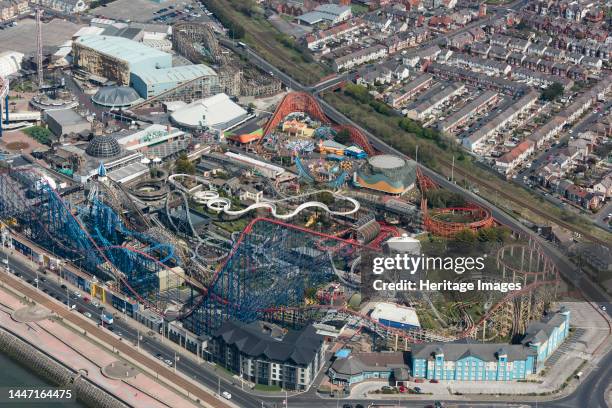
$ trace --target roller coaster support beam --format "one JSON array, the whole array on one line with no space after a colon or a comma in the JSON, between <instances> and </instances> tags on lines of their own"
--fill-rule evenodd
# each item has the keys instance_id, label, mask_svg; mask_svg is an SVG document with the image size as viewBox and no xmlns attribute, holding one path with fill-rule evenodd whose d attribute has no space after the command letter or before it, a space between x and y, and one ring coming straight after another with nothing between
<instances>
[{"instance_id":1,"label":"roller coaster support beam","mask_svg":"<svg viewBox=\"0 0 612 408\"><path fill-rule=\"evenodd\" d=\"M5 101L4 105L5 111L5 122L8 123L9 121L9 99L8 92L7 95L5 97Z\"/></svg>"}]
</instances>

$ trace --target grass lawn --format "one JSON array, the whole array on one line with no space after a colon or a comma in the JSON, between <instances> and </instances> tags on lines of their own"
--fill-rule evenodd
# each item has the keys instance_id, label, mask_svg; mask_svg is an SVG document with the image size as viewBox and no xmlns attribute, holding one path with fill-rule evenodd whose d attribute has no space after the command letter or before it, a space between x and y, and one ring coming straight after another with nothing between
<instances>
[{"instance_id":1,"label":"grass lawn","mask_svg":"<svg viewBox=\"0 0 612 408\"><path fill-rule=\"evenodd\" d=\"M450 165L444 163L450 163L455 155L455 170L461 169L483 181L478 184L479 190L479 195L518 218L522 218L538 224L548 224L547 220L524 207L520 201L537 204L539 209L573 226L574 230L585 232L604 240L609 240L609 234L593 225L583 217L557 207L529 191L505 180L491 170L480 167L471 161L469 156L465 155L459 147L450 145L445 149L436 145L433 140L417 138L415 134L407 132L398 126L399 118L386 116L374 110L371 106L358 102L350 96L340 92L333 92L323 95L325 100L348 117L352 119L387 143L411 157L415 156L416 147L418 143L419 162L436 171L447 176L451 174ZM510 193L517 199L512 201L498 197L496 189ZM463 181L456 170L454 176L458 183Z\"/></svg>"},{"instance_id":2,"label":"grass lawn","mask_svg":"<svg viewBox=\"0 0 612 408\"><path fill-rule=\"evenodd\" d=\"M219 4L224 10L229 18L237 25L242 27L246 33L243 41L251 46L265 60L291 76L302 84L309 85L316 83L323 77L332 71L317 62L307 60L299 51L290 45L292 40L280 32L260 13L254 13L249 17L234 8L228 0L204 0L205 4L214 3Z\"/></svg>"},{"instance_id":3,"label":"grass lawn","mask_svg":"<svg viewBox=\"0 0 612 408\"><path fill-rule=\"evenodd\" d=\"M257 384L254 386L254 390L258 391L269 392L277 392L282 391L282 388L278 386L273 385L269 385Z\"/></svg>"},{"instance_id":4,"label":"grass lawn","mask_svg":"<svg viewBox=\"0 0 612 408\"><path fill-rule=\"evenodd\" d=\"M245 219L239 219L232 221L212 221L215 225L231 233L243 231L250 221L251 220Z\"/></svg>"},{"instance_id":5,"label":"grass lawn","mask_svg":"<svg viewBox=\"0 0 612 408\"><path fill-rule=\"evenodd\" d=\"M221 365L217 364L215 367L217 371L224 373L229 377L232 377L237 374L233 372Z\"/></svg>"},{"instance_id":6,"label":"grass lawn","mask_svg":"<svg viewBox=\"0 0 612 408\"><path fill-rule=\"evenodd\" d=\"M45 127L39 126L34 126L23 129L24 134L25 133L39 142L43 144L50 145L54 136L50 130Z\"/></svg>"},{"instance_id":7,"label":"grass lawn","mask_svg":"<svg viewBox=\"0 0 612 408\"><path fill-rule=\"evenodd\" d=\"M354 15L358 15L366 13L369 10L367 6L362 5L358 4L352 4L351 6L352 14Z\"/></svg>"}]
</instances>

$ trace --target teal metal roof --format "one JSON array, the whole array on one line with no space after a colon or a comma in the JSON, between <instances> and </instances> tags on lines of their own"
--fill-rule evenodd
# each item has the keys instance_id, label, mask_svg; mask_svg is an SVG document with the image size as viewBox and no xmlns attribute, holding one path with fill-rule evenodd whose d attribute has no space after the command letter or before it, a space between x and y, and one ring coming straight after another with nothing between
<instances>
[{"instance_id":1,"label":"teal metal roof","mask_svg":"<svg viewBox=\"0 0 612 408\"><path fill-rule=\"evenodd\" d=\"M127 61L132 66L155 59L165 59L164 63L169 67L172 62L171 55L167 53L147 46L139 42L120 37L101 35L84 35L75 40L76 43L93 49L103 54L111 56L121 60Z\"/></svg>"},{"instance_id":2,"label":"teal metal roof","mask_svg":"<svg viewBox=\"0 0 612 408\"><path fill-rule=\"evenodd\" d=\"M216 72L211 68L202 64L157 69L154 67L139 68L133 71L133 74L139 77L145 84L150 85L161 83L175 83L189 81L204 76L217 76Z\"/></svg>"}]
</instances>

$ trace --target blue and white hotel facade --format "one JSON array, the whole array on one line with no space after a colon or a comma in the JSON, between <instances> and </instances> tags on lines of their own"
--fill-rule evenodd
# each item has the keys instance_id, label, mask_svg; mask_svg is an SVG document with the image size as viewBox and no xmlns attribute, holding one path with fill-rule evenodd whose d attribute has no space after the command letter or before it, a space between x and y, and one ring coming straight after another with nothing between
<instances>
[{"instance_id":1,"label":"blue and white hotel facade","mask_svg":"<svg viewBox=\"0 0 612 408\"><path fill-rule=\"evenodd\" d=\"M438 343L415 344L412 348L411 357L412 377L440 380L473 381L508 381L526 379L532 374L536 374L541 371L547 358L551 355L568 336L570 312L565 310L561 310L548 319L530 324L524 337L520 344Z\"/></svg>"}]
</instances>

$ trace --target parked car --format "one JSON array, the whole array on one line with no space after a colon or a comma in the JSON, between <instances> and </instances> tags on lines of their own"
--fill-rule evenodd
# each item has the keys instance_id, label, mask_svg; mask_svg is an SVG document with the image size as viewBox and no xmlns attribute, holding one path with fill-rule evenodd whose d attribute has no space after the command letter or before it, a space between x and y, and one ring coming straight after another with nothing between
<instances>
[{"instance_id":1,"label":"parked car","mask_svg":"<svg viewBox=\"0 0 612 408\"><path fill-rule=\"evenodd\" d=\"M223 391L222 394L223 397L229 400L232 398L231 394L229 392L225 391Z\"/></svg>"}]
</instances>

